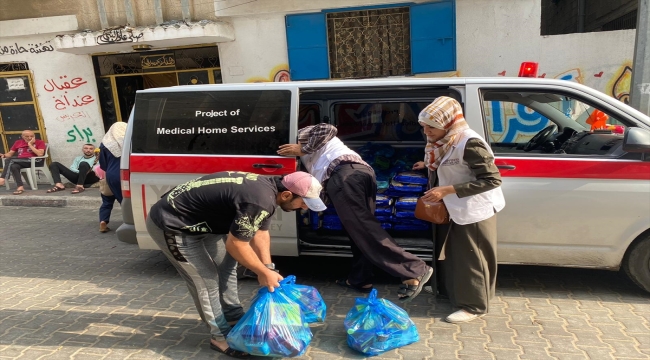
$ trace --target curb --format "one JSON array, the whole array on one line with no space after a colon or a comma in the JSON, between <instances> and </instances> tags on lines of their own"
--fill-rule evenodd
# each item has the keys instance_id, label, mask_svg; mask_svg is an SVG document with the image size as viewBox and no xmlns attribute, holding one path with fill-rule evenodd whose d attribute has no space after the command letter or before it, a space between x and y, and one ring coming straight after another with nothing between
<instances>
[{"instance_id":1,"label":"curb","mask_svg":"<svg viewBox=\"0 0 650 360\"><path fill-rule=\"evenodd\" d=\"M12 206L35 207L74 207L81 208L98 209L102 203L101 197L89 196L76 196L72 197L64 196L59 196L55 197L49 196L26 196L4 195L0 195L0 206Z\"/></svg>"}]
</instances>

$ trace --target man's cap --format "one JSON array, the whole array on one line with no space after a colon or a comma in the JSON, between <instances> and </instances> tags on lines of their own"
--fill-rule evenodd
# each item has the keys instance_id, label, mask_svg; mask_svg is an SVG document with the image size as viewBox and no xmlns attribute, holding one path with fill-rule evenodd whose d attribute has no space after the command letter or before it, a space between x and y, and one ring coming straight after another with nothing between
<instances>
[{"instance_id":1,"label":"man's cap","mask_svg":"<svg viewBox=\"0 0 650 360\"><path fill-rule=\"evenodd\" d=\"M289 191L297 195L301 196L307 206L314 211L323 211L327 208L320 198L320 194L322 187L318 180L308 173L300 171L283 176L282 183Z\"/></svg>"}]
</instances>

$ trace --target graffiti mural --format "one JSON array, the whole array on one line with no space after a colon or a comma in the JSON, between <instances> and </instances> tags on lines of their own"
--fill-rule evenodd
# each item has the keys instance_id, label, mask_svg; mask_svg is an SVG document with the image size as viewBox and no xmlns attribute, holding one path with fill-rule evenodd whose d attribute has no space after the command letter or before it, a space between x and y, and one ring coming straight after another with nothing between
<instances>
[{"instance_id":1,"label":"graffiti mural","mask_svg":"<svg viewBox=\"0 0 650 360\"><path fill-rule=\"evenodd\" d=\"M80 77L76 77L69 80L67 75L61 75L58 80L53 78L47 80L47 83L42 87L46 92L51 93L54 100L54 108L59 111L67 110L71 110L74 108L85 106L95 101L92 95L83 92L83 90L79 91L72 91L78 89L87 83L87 81Z\"/></svg>"},{"instance_id":2,"label":"graffiti mural","mask_svg":"<svg viewBox=\"0 0 650 360\"><path fill-rule=\"evenodd\" d=\"M246 82L260 83L263 82L286 82L290 81L290 74L288 68L288 64L282 64L273 68L270 72L268 77L253 77L246 80Z\"/></svg>"},{"instance_id":3,"label":"graffiti mural","mask_svg":"<svg viewBox=\"0 0 650 360\"><path fill-rule=\"evenodd\" d=\"M13 55L27 53L38 54L46 52L50 52L54 51L54 47L47 44L51 41L47 41L44 43L34 44L30 43L26 44L19 44L15 41L14 44L6 45L0 45L0 56L5 55Z\"/></svg>"},{"instance_id":4,"label":"graffiti mural","mask_svg":"<svg viewBox=\"0 0 650 360\"><path fill-rule=\"evenodd\" d=\"M632 69L631 64L625 64L615 72L610 81L608 85L608 94L617 99L627 104L629 103L629 95L632 79Z\"/></svg>"},{"instance_id":5,"label":"graffiti mural","mask_svg":"<svg viewBox=\"0 0 650 360\"><path fill-rule=\"evenodd\" d=\"M80 141L84 143L93 143L97 140L93 136L92 130L88 127L80 129L74 124L71 129L67 133L68 137L66 141L71 142Z\"/></svg>"}]
</instances>

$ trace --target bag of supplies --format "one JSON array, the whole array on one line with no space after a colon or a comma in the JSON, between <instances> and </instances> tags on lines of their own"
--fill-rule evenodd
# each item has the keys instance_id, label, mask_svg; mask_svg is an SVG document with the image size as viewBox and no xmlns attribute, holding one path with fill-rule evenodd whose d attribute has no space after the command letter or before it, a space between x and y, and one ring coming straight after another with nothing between
<instances>
[{"instance_id":1,"label":"bag of supplies","mask_svg":"<svg viewBox=\"0 0 650 360\"><path fill-rule=\"evenodd\" d=\"M355 305L348 313L344 321L344 325L347 332L347 342L350 347L368 356L377 355L389 350L400 347L419 341L419 336L416 326L405 311L393 303L385 299L377 299L377 290L373 289L367 298L356 298Z\"/></svg>"},{"instance_id":2,"label":"bag of supplies","mask_svg":"<svg viewBox=\"0 0 650 360\"><path fill-rule=\"evenodd\" d=\"M302 311L306 322L308 323L323 322L326 316L326 304L316 288L311 286L296 284L296 278L294 275L290 275L281 281L279 290L284 292L289 298L297 303Z\"/></svg>"},{"instance_id":3,"label":"bag of supplies","mask_svg":"<svg viewBox=\"0 0 650 360\"><path fill-rule=\"evenodd\" d=\"M255 356L290 357L303 355L312 339L312 334L304 318L299 304L289 298L286 293L278 288L272 293L265 287L259 289L257 294L253 300L249 309L229 333L226 340L230 348L245 352Z\"/></svg>"}]
</instances>

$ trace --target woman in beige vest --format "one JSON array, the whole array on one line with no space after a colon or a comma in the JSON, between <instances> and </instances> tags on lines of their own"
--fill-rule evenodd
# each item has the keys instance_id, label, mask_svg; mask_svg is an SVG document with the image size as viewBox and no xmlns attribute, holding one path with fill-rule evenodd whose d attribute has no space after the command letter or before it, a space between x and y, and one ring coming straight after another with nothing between
<instances>
[{"instance_id":1,"label":"woman in beige vest","mask_svg":"<svg viewBox=\"0 0 650 360\"><path fill-rule=\"evenodd\" d=\"M451 221L448 226L437 226L437 239L443 244L440 254L446 289L453 307L459 309L446 318L447 322L458 323L470 321L487 313L489 300L494 296L496 279L497 265L496 243L497 239L496 220L496 213L504 207L505 203L500 187L501 183L500 174L494 162L494 156L490 148L478 133L470 129L464 118L460 104L454 99L447 97L439 97L419 114L419 121L427 138L424 162L419 162L414 165L413 170L428 168L430 175L430 183L434 185L422 196L425 201L443 201L448 209Z\"/></svg>"}]
</instances>

